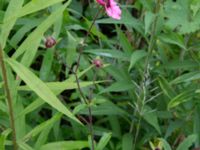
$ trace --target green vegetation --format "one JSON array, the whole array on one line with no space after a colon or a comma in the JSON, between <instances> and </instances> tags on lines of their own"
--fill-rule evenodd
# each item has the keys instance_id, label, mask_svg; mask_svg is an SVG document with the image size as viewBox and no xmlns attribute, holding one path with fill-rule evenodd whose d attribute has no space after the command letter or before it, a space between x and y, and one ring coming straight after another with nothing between
<instances>
[{"instance_id":1,"label":"green vegetation","mask_svg":"<svg viewBox=\"0 0 200 150\"><path fill-rule=\"evenodd\" d=\"M200 33L200 0L115 0L92 0L0 0L0 126L0 150L200 150Z\"/></svg>"}]
</instances>

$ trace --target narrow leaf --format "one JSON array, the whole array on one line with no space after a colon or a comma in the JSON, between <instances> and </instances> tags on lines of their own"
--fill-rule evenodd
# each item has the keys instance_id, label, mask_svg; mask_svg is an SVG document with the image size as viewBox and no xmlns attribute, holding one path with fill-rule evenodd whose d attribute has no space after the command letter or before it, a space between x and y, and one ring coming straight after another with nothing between
<instances>
[{"instance_id":1,"label":"narrow leaf","mask_svg":"<svg viewBox=\"0 0 200 150\"><path fill-rule=\"evenodd\" d=\"M97 146L97 149L95 150L103 150L109 141L112 136L112 134L110 133L104 133L104 134L101 138Z\"/></svg>"},{"instance_id":2,"label":"narrow leaf","mask_svg":"<svg viewBox=\"0 0 200 150\"><path fill-rule=\"evenodd\" d=\"M21 17L34 12L41 10L57 3L64 1L65 0L48 0L48 2L45 0L33 0L31 1L24 6L21 10L19 14L19 17ZM71 1L72 0L68 0L69 5Z\"/></svg>"},{"instance_id":3,"label":"narrow leaf","mask_svg":"<svg viewBox=\"0 0 200 150\"><path fill-rule=\"evenodd\" d=\"M57 150L55 149L60 150L73 150L80 149L78 150L85 148L87 148L89 146L87 141L61 141L59 142L49 143L41 147L39 150Z\"/></svg>"},{"instance_id":4,"label":"narrow leaf","mask_svg":"<svg viewBox=\"0 0 200 150\"><path fill-rule=\"evenodd\" d=\"M80 123L80 122L60 101L50 89L35 75L29 70L25 67L16 61L12 59L6 59L6 60L8 63L19 76L34 92L46 102L53 107L67 116L72 119Z\"/></svg>"},{"instance_id":5,"label":"narrow leaf","mask_svg":"<svg viewBox=\"0 0 200 150\"><path fill-rule=\"evenodd\" d=\"M24 2L24 0L12 0L9 2L9 6L8 6L4 16L3 23L3 25L1 27L0 40L0 44L2 48L3 49L4 49L6 42L10 32L14 25L17 19L16 13L17 14L18 14Z\"/></svg>"},{"instance_id":6,"label":"narrow leaf","mask_svg":"<svg viewBox=\"0 0 200 150\"><path fill-rule=\"evenodd\" d=\"M191 145L194 144L195 140L196 142L197 136L194 134L189 136L178 146L177 150L187 150L191 147L189 146L193 146Z\"/></svg>"}]
</instances>

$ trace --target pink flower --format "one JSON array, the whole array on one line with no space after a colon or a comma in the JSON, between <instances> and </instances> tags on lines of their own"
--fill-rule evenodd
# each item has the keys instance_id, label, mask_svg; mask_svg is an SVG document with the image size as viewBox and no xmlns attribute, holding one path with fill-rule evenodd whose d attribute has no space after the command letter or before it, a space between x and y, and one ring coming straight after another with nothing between
<instances>
[{"instance_id":1,"label":"pink flower","mask_svg":"<svg viewBox=\"0 0 200 150\"><path fill-rule=\"evenodd\" d=\"M121 10L120 8L114 0L96 0L100 5L104 6L105 9L108 16L112 17L114 19L120 20L121 18Z\"/></svg>"}]
</instances>

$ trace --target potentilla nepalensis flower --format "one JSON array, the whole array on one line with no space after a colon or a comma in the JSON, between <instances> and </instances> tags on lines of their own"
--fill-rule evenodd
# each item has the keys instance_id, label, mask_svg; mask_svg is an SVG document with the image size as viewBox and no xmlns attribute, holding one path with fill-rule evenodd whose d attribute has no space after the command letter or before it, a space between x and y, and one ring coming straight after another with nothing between
<instances>
[{"instance_id":1,"label":"potentilla nepalensis flower","mask_svg":"<svg viewBox=\"0 0 200 150\"><path fill-rule=\"evenodd\" d=\"M108 16L112 17L114 19L120 20L121 18L121 10L120 8L114 0L96 0L100 5L104 6L105 9Z\"/></svg>"}]
</instances>

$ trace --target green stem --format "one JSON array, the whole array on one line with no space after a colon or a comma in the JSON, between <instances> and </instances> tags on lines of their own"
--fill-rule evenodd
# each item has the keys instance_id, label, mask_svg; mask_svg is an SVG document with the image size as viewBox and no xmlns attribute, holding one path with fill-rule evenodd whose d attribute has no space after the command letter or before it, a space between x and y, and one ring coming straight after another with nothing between
<instances>
[{"instance_id":1,"label":"green stem","mask_svg":"<svg viewBox=\"0 0 200 150\"><path fill-rule=\"evenodd\" d=\"M8 83L7 74L5 64L3 58L4 58L3 55L3 50L0 45L0 62L2 73L3 80L4 84L4 88L7 99L7 102L9 111L10 123L12 131L12 135L13 147L14 150L18 150L18 147L16 139L16 132L15 125L14 114L12 100L10 91Z\"/></svg>"}]
</instances>

